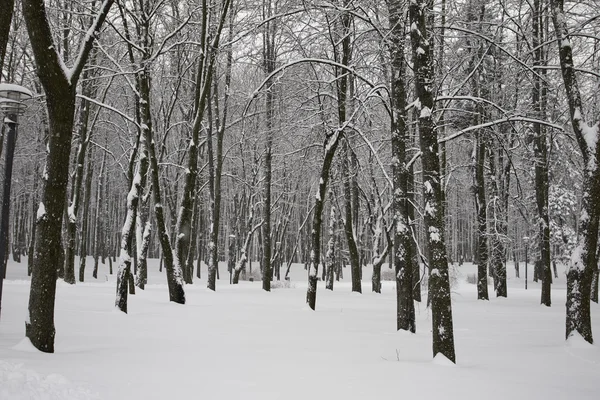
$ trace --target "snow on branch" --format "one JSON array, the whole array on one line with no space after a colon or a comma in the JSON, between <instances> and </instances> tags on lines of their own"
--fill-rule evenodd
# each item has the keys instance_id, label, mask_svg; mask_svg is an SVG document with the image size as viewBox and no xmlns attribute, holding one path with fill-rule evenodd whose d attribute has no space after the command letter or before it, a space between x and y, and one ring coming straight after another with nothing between
<instances>
[{"instance_id":1,"label":"snow on branch","mask_svg":"<svg viewBox=\"0 0 600 400\"><path fill-rule=\"evenodd\" d=\"M443 143L454 139L461 136L466 133L480 129L504 123L513 122L518 122L537 123L551 127L556 129L562 131L564 130L562 126L545 121L537 119L520 116L516 116L510 117L503 118L485 123L472 126L469 127L456 132L438 140L438 143Z\"/></svg>"},{"instance_id":2,"label":"snow on branch","mask_svg":"<svg viewBox=\"0 0 600 400\"><path fill-rule=\"evenodd\" d=\"M73 67L68 71L66 73L67 78L71 84L77 81L89 56L90 51L92 50L94 41L101 28L114 1L115 0L104 0L96 17L86 34Z\"/></svg>"}]
</instances>

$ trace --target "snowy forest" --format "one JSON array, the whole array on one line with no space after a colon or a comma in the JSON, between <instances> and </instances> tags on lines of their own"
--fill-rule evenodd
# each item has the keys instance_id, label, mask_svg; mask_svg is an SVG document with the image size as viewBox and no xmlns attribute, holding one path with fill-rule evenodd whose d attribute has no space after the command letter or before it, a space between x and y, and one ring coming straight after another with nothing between
<instances>
[{"instance_id":1,"label":"snowy forest","mask_svg":"<svg viewBox=\"0 0 600 400\"><path fill-rule=\"evenodd\" d=\"M600 328L598 318L600 189L600 5L596 0L0 0L0 108L3 120L0 143L3 204L0 231L0 398L144 399L207 394L213 398L345 397L401 393L428 398L480 398L476 391L509 381L490 398L518 397L530 379L544 387L525 388L530 398L591 398L599 394L600 352L592 337ZM15 90L26 97L12 101Z\"/></svg>"}]
</instances>

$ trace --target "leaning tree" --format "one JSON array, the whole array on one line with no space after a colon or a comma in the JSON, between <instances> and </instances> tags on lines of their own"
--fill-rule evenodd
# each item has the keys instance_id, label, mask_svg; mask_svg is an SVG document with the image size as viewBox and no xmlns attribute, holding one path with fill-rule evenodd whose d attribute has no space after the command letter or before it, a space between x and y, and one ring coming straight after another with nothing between
<instances>
[{"instance_id":1,"label":"leaning tree","mask_svg":"<svg viewBox=\"0 0 600 400\"><path fill-rule=\"evenodd\" d=\"M49 22L44 0L23 0L23 12L37 68L37 73L46 95L46 104L49 120L49 134L48 151L44 177L45 181L37 214L36 241L29 304L29 319L26 323L26 335L37 349L50 353L54 352L55 329L54 324L54 309L56 286L56 265L60 258L62 221L68 181L70 157L76 99L76 90L79 79L100 29L111 7L113 0L104 0L98 9L91 25L81 40L79 51L71 66L67 66L62 58L57 52Z\"/></svg>"}]
</instances>

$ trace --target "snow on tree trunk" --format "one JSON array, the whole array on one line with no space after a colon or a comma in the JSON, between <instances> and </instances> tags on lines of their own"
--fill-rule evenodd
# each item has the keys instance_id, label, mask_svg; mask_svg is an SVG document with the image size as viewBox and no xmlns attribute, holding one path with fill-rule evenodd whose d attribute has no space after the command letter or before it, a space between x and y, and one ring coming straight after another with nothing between
<instances>
[{"instance_id":1,"label":"snow on tree trunk","mask_svg":"<svg viewBox=\"0 0 600 400\"><path fill-rule=\"evenodd\" d=\"M396 1L388 3L390 25L392 29L390 37L393 113L391 136L392 144L393 197L392 204L394 219L394 254L393 258L396 278L397 322L397 329L415 332L416 328L413 291L415 287L414 270L412 255L412 237L409 216L409 187L410 171L407 165L407 157L406 150L409 138L408 131L406 109L407 102L406 98L405 31L406 21L402 2Z\"/></svg>"},{"instance_id":2,"label":"snow on tree trunk","mask_svg":"<svg viewBox=\"0 0 600 400\"><path fill-rule=\"evenodd\" d=\"M92 162L92 151L89 151L87 169L85 181L85 188L83 204L82 220L80 238L80 254L79 277L79 282L84 282L86 262L86 258L88 251L88 237L89 213L91 193L91 185L93 173Z\"/></svg>"},{"instance_id":3,"label":"snow on tree trunk","mask_svg":"<svg viewBox=\"0 0 600 400\"><path fill-rule=\"evenodd\" d=\"M102 162L100 168L99 175L97 179L96 207L94 217L93 245L94 245L93 255L94 259L93 276L96 280L98 275L99 258L101 250L100 237L102 233L102 228L104 225L104 221L101 221L100 215L103 208L103 202L102 193L104 189L106 178L105 168L106 164L107 153L106 150L103 154Z\"/></svg>"},{"instance_id":4,"label":"snow on tree trunk","mask_svg":"<svg viewBox=\"0 0 600 400\"><path fill-rule=\"evenodd\" d=\"M90 138L90 131L88 125L90 110L90 105L87 100L82 100L80 107L79 118L78 124L79 124L78 132L79 140L78 149L75 161L75 169L71 192L71 200L68 209L68 220L66 226L65 258L64 271L64 282L71 284L75 284L75 270L74 261L76 244L77 226L77 220L82 199L85 159ZM83 90L84 95L89 96L92 91L89 81L86 81L88 73L86 69L83 76L84 81Z\"/></svg>"},{"instance_id":5,"label":"snow on tree trunk","mask_svg":"<svg viewBox=\"0 0 600 400\"><path fill-rule=\"evenodd\" d=\"M351 271L352 292L362 293L361 276L361 266L353 220L351 179L349 157L350 159L350 151L348 143L346 139L343 144L342 161L344 196L344 231L348 247Z\"/></svg>"},{"instance_id":6,"label":"snow on tree trunk","mask_svg":"<svg viewBox=\"0 0 600 400\"><path fill-rule=\"evenodd\" d=\"M336 130L328 136L325 142L325 154L321 170L318 191L315 197L315 206L314 210L311 234L311 242L310 261L308 277L307 302L310 308L315 311L318 274L318 268L320 260L321 233L322 217L323 208L332 161L338 146L341 132Z\"/></svg>"},{"instance_id":7,"label":"snow on tree trunk","mask_svg":"<svg viewBox=\"0 0 600 400\"><path fill-rule=\"evenodd\" d=\"M575 73L572 47L564 14L564 0L551 0L552 18L558 45L562 76L567 96L573 131L581 151L584 164L581 206L581 211L579 219L579 243L573 251L567 272L566 333L567 339L575 332L579 333L588 343L593 343L590 306L591 286L594 271L597 267L596 252L597 247L600 192L600 171L597 164L600 157L599 132L599 125L589 126L583 118L581 97Z\"/></svg>"},{"instance_id":8,"label":"snow on tree trunk","mask_svg":"<svg viewBox=\"0 0 600 400\"><path fill-rule=\"evenodd\" d=\"M550 227L548 201L549 193L549 180L547 148L546 127L536 122L533 126L534 136L533 140L535 175L535 183L536 201L540 238L539 242L541 267L541 304L551 307L551 285L552 281L551 268L550 239ZM545 48L540 45L546 41L544 34L544 17L542 4L541 0L533 0L532 24L533 30L532 40L534 60L534 66L539 66L547 64L544 58ZM537 74L533 76L532 99L535 117L541 120L546 120L547 85L543 77L547 74L545 69L541 68Z\"/></svg>"},{"instance_id":9,"label":"snow on tree trunk","mask_svg":"<svg viewBox=\"0 0 600 400\"><path fill-rule=\"evenodd\" d=\"M149 164L147 152L146 137L145 132L140 132L139 148L140 160L129 192L127 198L127 211L125 221L121 231L121 236L119 262L117 272L117 293L115 305L122 312L127 313L128 287L129 276L131 272L131 266L133 258L132 247L135 232L137 213L140 197L146 185L146 178Z\"/></svg>"},{"instance_id":10,"label":"snow on tree trunk","mask_svg":"<svg viewBox=\"0 0 600 400\"><path fill-rule=\"evenodd\" d=\"M326 289L333 290L334 284L335 253L335 234L336 226L335 222L337 217L336 212L335 206L332 205L329 220L329 238L327 246L326 259L326 263L325 267L326 271Z\"/></svg>"},{"instance_id":11,"label":"snow on tree trunk","mask_svg":"<svg viewBox=\"0 0 600 400\"><path fill-rule=\"evenodd\" d=\"M81 73L92 49L94 41L114 0L105 0L98 11L97 15L83 42L77 59L72 68L67 69L54 46L52 33L47 17L44 0L22 0L23 14L37 67L36 71L44 88L49 119L49 137L47 162L45 169L45 185L43 189L37 220L35 254L29 301L29 318L26 324L26 335L37 349L50 353L54 352L55 329L54 324L54 309L56 286L57 262L61 257L61 229L67 189L75 104L76 88Z\"/></svg>"},{"instance_id":12,"label":"snow on tree trunk","mask_svg":"<svg viewBox=\"0 0 600 400\"><path fill-rule=\"evenodd\" d=\"M477 229L476 233L478 273L477 286L477 295L479 300L489 300L487 274L488 264L487 224L487 207L486 202L484 174L485 152L485 140L482 136L482 132L478 131L476 134L476 138L474 146L472 159L473 171L473 191L475 199L475 208L477 219Z\"/></svg>"},{"instance_id":13,"label":"snow on tree trunk","mask_svg":"<svg viewBox=\"0 0 600 400\"><path fill-rule=\"evenodd\" d=\"M137 208L136 229L137 259L137 264L135 281L135 285L144 291L147 281L147 259L151 234L151 224L149 216L149 208L148 201L150 200L143 197L151 195L149 193L142 197L141 201Z\"/></svg>"},{"instance_id":14,"label":"snow on tree trunk","mask_svg":"<svg viewBox=\"0 0 600 400\"><path fill-rule=\"evenodd\" d=\"M440 166L438 154L438 140L432 116L433 102L433 74L429 40L427 30L427 13L431 12L428 3L424 0L412 0L409 6L410 24L410 32L413 54L413 62L415 74L415 91L417 96L416 107L419 117L418 121L420 145L422 156L423 182L424 188L424 218L430 257L429 261L430 271L430 291L429 295L431 299L433 332L433 352L434 356L441 353L451 361L455 362L455 354L448 264L443 233L444 229L444 224L440 202L441 198Z\"/></svg>"}]
</instances>

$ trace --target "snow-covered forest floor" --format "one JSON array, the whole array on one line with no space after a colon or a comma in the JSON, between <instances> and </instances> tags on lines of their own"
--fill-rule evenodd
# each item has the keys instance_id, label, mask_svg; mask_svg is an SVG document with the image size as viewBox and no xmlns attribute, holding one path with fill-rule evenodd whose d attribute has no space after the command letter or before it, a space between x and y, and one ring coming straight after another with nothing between
<instances>
[{"instance_id":1,"label":"snow-covered forest floor","mask_svg":"<svg viewBox=\"0 0 600 400\"><path fill-rule=\"evenodd\" d=\"M524 279L515 278L513 266L509 265L509 298L476 301L476 286L467 282L467 275L476 271L470 263L457 268L458 276L452 292L457 366L443 359L432 360L430 314L424 303L417 307L417 334L395 332L395 283L384 281L381 296L371 292L370 269L364 269L363 294L350 293L349 268L344 269L345 282L337 282L332 293L319 283L316 313L305 306L306 275L301 265L292 266L291 287L262 291L260 282L243 282L236 286L230 285L224 264L214 293L206 289L204 279L186 287L187 305L169 304L165 276L158 272L158 260L150 260L148 288L129 298L129 315L115 311L115 276L107 274L107 265L100 265L99 280L92 279L90 267L85 282L70 286L60 280L57 290L56 315L56 354L36 352L24 336L29 290L25 260L20 265L9 261L0 321L0 399L210 399L338 399L393 398L433 399L597 399L600 392L600 347L575 338L565 342L565 279L562 267L552 289L553 307L539 306L540 284L531 282L532 266L529 270L529 290L524 291ZM593 330L600 342L600 306L592 304Z\"/></svg>"}]
</instances>

